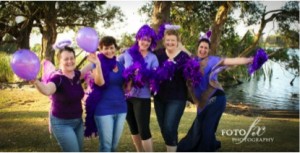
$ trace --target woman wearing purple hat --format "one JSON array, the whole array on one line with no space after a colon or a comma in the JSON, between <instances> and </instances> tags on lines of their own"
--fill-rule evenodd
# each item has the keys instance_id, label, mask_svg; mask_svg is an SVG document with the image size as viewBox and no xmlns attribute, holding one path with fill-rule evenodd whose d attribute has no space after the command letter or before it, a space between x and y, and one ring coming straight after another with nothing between
<instances>
[{"instance_id":1,"label":"woman wearing purple hat","mask_svg":"<svg viewBox=\"0 0 300 153\"><path fill-rule=\"evenodd\" d=\"M123 76L127 85L132 87L128 93L126 93L128 110L126 119L130 129L133 142L137 151L153 152L153 145L152 138L149 125L150 121L151 105L151 95L150 91L149 82L152 77L153 72L158 66L158 60L152 51L156 46L156 41L157 39L155 31L148 25L143 25L138 31L136 35L136 40L135 44L119 56L118 60L123 64L125 68Z\"/></svg>"},{"instance_id":2,"label":"woman wearing purple hat","mask_svg":"<svg viewBox=\"0 0 300 153\"><path fill-rule=\"evenodd\" d=\"M257 54L253 59L252 57L248 58L241 57L235 58L223 58L215 56L209 56L211 31L210 31L200 37L198 44L198 55L197 60L200 65L200 71L202 74L200 84L196 86L188 85L189 91L191 93L193 101L197 106L197 116L192 126L185 137L179 142L178 146L177 151L184 152L192 152L194 151L199 152L205 151L203 152L215 151L221 147L221 143L218 141L216 139L215 133L217 129L219 121L225 109L226 105L226 99L225 94L223 89L219 83L217 77L218 73L229 66L250 64L253 63L250 72L251 73L259 68L267 59L266 54L260 55ZM254 67L253 68L254 63L257 63Z\"/></svg>"}]
</instances>

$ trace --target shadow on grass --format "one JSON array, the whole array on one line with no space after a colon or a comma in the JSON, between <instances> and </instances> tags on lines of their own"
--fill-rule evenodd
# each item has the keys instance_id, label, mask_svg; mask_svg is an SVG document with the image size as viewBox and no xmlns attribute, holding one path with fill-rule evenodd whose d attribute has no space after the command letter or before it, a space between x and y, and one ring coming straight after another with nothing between
<instances>
[{"instance_id":1,"label":"shadow on grass","mask_svg":"<svg viewBox=\"0 0 300 153\"><path fill-rule=\"evenodd\" d=\"M16 152L20 151L25 152L31 152L60 151L59 147L56 143L55 139L50 137L48 130L48 112L44 111L16 111L12 112L0 112L1 119L0 117L0 152L12 152L10 151Z\"/></svg>"}]
</instances>

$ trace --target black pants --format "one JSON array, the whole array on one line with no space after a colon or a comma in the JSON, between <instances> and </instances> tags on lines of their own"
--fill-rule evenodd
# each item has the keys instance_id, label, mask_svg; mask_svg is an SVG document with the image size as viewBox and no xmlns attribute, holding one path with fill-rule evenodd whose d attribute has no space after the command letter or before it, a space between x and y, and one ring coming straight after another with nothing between
<instances>
[{"instance_id":1,"label":"black pants","mask_svg":"<svg viewBox=\"0 0 300 153\"><path fill-rule=\"evenodd\" d=\"M133 97L128 99L127 98L127 103L128 109L126 119L130 129L132 135L135 135L140 134L142 140L146 140L152 137L151 134L149 125L150 121L151 107L151 102L150 98L137 98Z\"/></svg>"}]
</instances>

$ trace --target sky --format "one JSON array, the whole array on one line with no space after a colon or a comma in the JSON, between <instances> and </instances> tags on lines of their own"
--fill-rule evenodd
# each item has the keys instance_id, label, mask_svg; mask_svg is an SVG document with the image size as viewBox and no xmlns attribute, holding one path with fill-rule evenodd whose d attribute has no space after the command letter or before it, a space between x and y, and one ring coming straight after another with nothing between
<instances>
[{"instance_id":1,"label":"sky","mask_svg":"<svg viewBox=\"0 0 300 153\"><path fill-rule=\"evenodd\" d=\"M134 33L144 24L149 24L151 23L146 23L146 17L145 15L141 16L138 12L139 7L140 8L149 1L148 0L138 1L118 1L115 0L111 1L107 1L107 5L114 6L118 6L123 12L125 16L124 23L120 23L116 24L109 28L102 28L101 23L96 24L95 28L99 35L109 35L118 38L124 33ZM239 30L237 31L236 31L240 36L244 35L248 29L253 29L255 33L259 30L259 25L253 26L245 26L242 22L237 25L235 29ZM260 3L262 3L267 6L266 10L271 10L278 9L282 6L284 5L285 1L263 1ZM264 28L265 37L269 35L274 34L277 28L278 27L276 23L271 22L267 24L265 30ZM66 39L72 39L76 37L76 33L72 31L62 34L58 34L57 41L63 40ZM32 34L31 37L30 41L30 45L33 46L37 43L41 43L41 35Z\"/></svg>"}]
</instances>

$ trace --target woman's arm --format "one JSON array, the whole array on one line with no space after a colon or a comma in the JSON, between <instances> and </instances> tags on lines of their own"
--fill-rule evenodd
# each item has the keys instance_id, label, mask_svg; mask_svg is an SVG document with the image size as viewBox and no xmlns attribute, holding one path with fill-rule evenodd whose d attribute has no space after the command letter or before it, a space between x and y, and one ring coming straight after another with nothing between
<instances>
[{"instance_id":1,"label":"woman's arm","mask_svg":"<svg viewBox=\"0 0 300 153\"><path fill-rule=\"evenodd\" d=\"M227 66L242 65L249 64L253 62L253 58L252 57L248 58L242 57L238 57L236 58L225 58L223 62L222 61L222 65Z\"/></svg>"},{"instance_id":2,"label":"woman's arm","mask_svg":"<svg viewBox=\"0 0 300 153\"><path fill-rule=\"evenodd\" d=\"M90 61L96 65L96 67L92 70L94 75L93 74L94 78L94 81L96 85L101 86L105 84L105 82L104 77L102 72L101 63L99 59L95 53L93 54L89 54L87 58Z\"/></svg>"},{"instance_id":3,"label":"woman's arm","mask_svg":"<svg viewBox=\"0 0 300 153\"><path fill-rule=\"evenodd\" d=\"M34 80L30 82L33 84L34 84L34 85L37 89L38 91L44 95L49 96L55 93L56 89L56 87L54 83L52 82L50 82L46 84L43 83L38 80Z\"/></svg>"}]
</instances>

